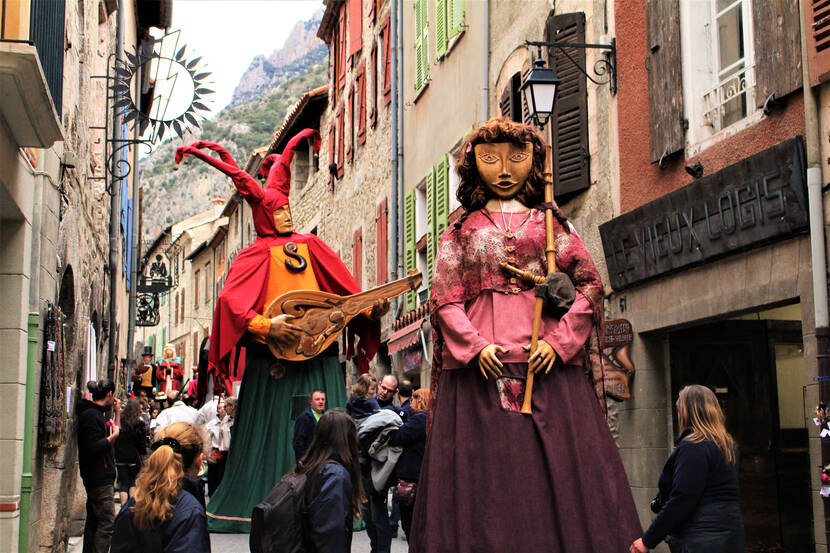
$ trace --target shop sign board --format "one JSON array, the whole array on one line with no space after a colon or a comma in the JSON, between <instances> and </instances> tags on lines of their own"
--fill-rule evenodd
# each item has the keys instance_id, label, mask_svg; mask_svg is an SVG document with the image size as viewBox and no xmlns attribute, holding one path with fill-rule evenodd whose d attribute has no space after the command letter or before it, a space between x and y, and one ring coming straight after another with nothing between
<instances>
[{"instance_id":1,"label":"shop sign board","mask_svg":"<svg viewBox=\"0 0 830 553\"><path fill-rule=\"evenodd\" d=\"M599 228L612 289L621 290L650 279L771 242L803 233L808 229L808 216L805 159L802 137L796 136L663 196L603 224Z\"/></svg>"}]
</instances>

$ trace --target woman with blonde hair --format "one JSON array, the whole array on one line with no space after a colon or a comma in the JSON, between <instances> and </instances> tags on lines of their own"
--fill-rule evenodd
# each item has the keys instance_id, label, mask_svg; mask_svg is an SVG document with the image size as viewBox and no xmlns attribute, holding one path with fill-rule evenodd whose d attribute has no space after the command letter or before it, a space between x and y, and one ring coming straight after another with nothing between
<instances>
[{"instance_id":1,"label":"woman with blonde hair","mask_svg":"<svg viewBox=\"0 0 830 553\"><path fill-rule=\"evenodd\" d=\"M204 440L199 430L189 423L180 422L171 424L161 430L151 447L152 452L137 479L135 496L126 503L116 518L111 553L210 553L210 544L205 509L196 497L182 487L186 477L195 477L203 466L204 456Z\"/></svg>"},{"instance_id":2,"label":"woman with blonde hair","mask_svg":"<svg viewBox=\"0 0 830 553\"><path fill-rule=\"evenodd\" d=\"M395 491L395 498L400 510L401 524L408 540L410 534L416 493L423 460L426 441L427 413L429 406L430 392L429 388L421 388L413 392L410 413L405 422L398 430L391 434L388 442L390 446L402 446L403 450L396 466L396 475L399 481Z\"/></svg>"},{"instance_id":3,"label":"woman with blonde hair","mask_svg":"<svg viewBox=\"0 0 830 553\"><path fill-rule=\"evenodd\" d=\"M658 482L659 492L652 504L652 509L657 515L646 532L630 546L630 553L644 553L654 548L665 539L673 553L744 553L744 529L739 505L737 445L725 427L725 418L716 396L709 388L698 385L688 385L681 390L676 404L678 423L681 432L675 448L667 460Z\"/></svg>"}]
</instances>

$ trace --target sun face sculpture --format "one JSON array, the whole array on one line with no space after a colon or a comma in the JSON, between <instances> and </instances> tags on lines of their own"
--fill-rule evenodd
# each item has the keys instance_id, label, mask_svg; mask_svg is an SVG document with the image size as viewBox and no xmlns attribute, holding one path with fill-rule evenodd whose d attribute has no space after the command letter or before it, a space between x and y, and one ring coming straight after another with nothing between
<instances>
[{"instance_id":1,"label":"sun face sculpture","mask_svg":"<svg viewBox=\"0 0 830 553\"><path fill-rule=\"evenodd\" d=\"M205 102L214 91L207 86L211 73L201 66L202 56L188 60L185 56L186 46L166 52L171 49L164 43L169 34L131 53L125 51L126 59L123 65L116 64L113 91L118 100L115 105L116 109L124 108L124 122L138 126L139 135L144 136L149 129L151 143L160 140L171 131L180 137L190 127L200 127L200 122L211 109ZM153 83L151 103L146 113L139 109L141 95L149 82ZM161 45L157 52L156 44Z\"/></svg>"}]
</instances>

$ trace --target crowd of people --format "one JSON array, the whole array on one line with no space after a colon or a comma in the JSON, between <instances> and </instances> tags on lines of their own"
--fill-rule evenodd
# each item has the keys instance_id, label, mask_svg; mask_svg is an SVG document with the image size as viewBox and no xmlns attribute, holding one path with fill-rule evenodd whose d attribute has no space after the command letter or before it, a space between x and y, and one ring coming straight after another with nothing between
<instances>
[{"instance_id":1,"label":"crowd of people","mask_svg":"<svg viewBox=\"0 0 830 553\"><path fill-rule=\"evenodd\" d=\"M81 398L77 411L77 425L80 471L87 494L87 514L84 533L84 552L129 551L210 551L206 525L192 518L201 510L201 518L205 517L205 481L210 496L218 486L224 473L224 460L229 449L236 402L235 397L215 396L197 410L195 396L181 395L180 390L160 398L141 385L134 385L123 405L115 396L116 386L109 378L87 383L88 398ZM119 496L120 514L115 516L115 490ZM181 549L167 547L169 539L182 545Z\"/></svg>"},{"instance_id":2,"label":"crowd of people","mask_svg":"<svg viewBox=\"0 0 830 553\"><path fill-rule=\"evenodd\" d=\"M342 530L350 537L353 528L366 528L373 552L390 552L392 539L400 523L406 536L409 536L416 491L426 440L426 427L429 389L423 388L413 391L411 382L405 380L400 382L395 375L386 375L379 381L369 374L362 374L353 386L344 412L354 424L358 447L361 499L358 512L343 514L344 528L336 528L337 533ZM314 390L309 399L309 407L298 416L295 423L293 442L299 470L310 461L310 446L317 437L316 427L322 419L326 407L325 394L320 390ZM359 515L358 523L354 521L352 515ZM343 551L342 547L326 550Z\"/></svg>"},{"instance_id":3,"label":"crowd of people","mask_svg":"<svg viewBox=\"0 0 830 553\"><path fill-rule=\"evenodd\" d=\"M89 399L81 399L78 409L79 466L87 495L87 517L84 535L84 552L181 551L210 552L210 545L205 508L205 471L209 496L220 483L230 442L236 398L214 397L198 410L183 398L171 402L154 418L151 411L162 407L140 397L128 399L123 406L115 397L114 382L106 379L88 383ZM429 388L412 389L411 383L386 374L380 381L365 373L355 382L346 408L326 411L326 394L318 389L310 394L308 407L297 416L294 429L295 473L307 475L309 486L307 537L311 552L350 552L353 531L365 525L373 553L388 552L399 523L409 540L426 442ZM738 501L737 451L715 396L708 388L692 385L681 390L677 403L679 427L683 429L659 479L659 493L651 506L657 516L644 534L630 545L630 553L644 553L664 540L684 551L715 551L727 553L743 551L743 529ZM118 485L121 507L116 517L114 482Z\"/></svg>"}]
</instances>

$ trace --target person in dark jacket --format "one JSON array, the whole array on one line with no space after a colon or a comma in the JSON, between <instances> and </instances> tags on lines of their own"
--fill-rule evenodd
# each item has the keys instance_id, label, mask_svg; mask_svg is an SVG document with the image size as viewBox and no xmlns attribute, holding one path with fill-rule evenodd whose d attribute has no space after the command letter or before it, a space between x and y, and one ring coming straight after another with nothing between
<instances>
[{"instance_id":1,"label":"person in dark jacket","mask_svg":"<svg viewBox=\"0 0 830 553\"><path fill-rule=\"evenodd\" d=\"M403 420L406 421L406 417L408 417L412 411L412 403L413 389L411 381L407 380L401 380L398 386L398 395L400 402L400 408L405 414Z\"/></svg>"},{"instance_id":2,"label":"person in dark jacket","mask_svg":"<svg viewBox=\"0 0 830 553\"><path fill-rule=\"evenodd\" d=\"M87 382L92 401L81 398L77 408L78 425L77 429L80 472L87 495L83 549L83 553L104 553L108 551L113 530L114 508L114 482L116 478L116 468L113 450L113 444L119 436L119 427L111 421L109 417L111 410L118 416L119 405L114 396L114 383L108 379Z\"/></svg>"},{"instance_id":3,"label":"person in dark jacket","mask_svg":"<svg viewBox=\"0 0 830 553\"><path fill-rule=\"evenodd\" d=\"M314 436L306 454L297 464L294 472L307 475L307 485L312 490L308 510L308 522L305 539L308 553L347 553L351 551L353 517L359 510L364 497L361 481L357 432L352 419L340 408L322 414L316 426Z\"/></svg>"},{"instance_id":4,"label":"person in dark jacket","mask_svg":"<svg viewBox=\"0 0 830 553\"><path fill-rule=\"evenodd\" d=\"M128 499L135 494L135 481L141 466L143 458L147 453L147 442L148 430L142 419L140 405L136 399L129 399L126 404L121 415L120 433L114 443L115 456L120 496L120 504L124 505Z\"/></svg>"},{"instance_id":5,"label":"person in dark jacket","mask_svg":"<svg viewBox=\"0 0 830 553\"><path fill-rule=\"evenodd\" d=\"M403 450L396 466L396 474L399 482L395 497L396 503L399 507L401 524L408 540L410 532L416 491L424 455L426 440L427 412L430 392L428 388L421 388L413 393L409 416L406 421L398 430L391 434L388 442L389 446L402 446Z\"/></svg>"},{"instance_id":6,"label":"person in dark jacket","mask_svg":"<svg viewBox=\"0 0 830 553\"><path fill-rule=\"evenodd\" d=\"M185 478L194 478L202 467L204 460L202 436L192 424L178 421L162 429L151 447L152 453L137 480L136 494L122 508L115 520L115 529L112 539L112 553L210 553L210 539L207 526L207 519L204 507L185 485Z\"/></svg>"},{"instance_id":7,"label":"person in dark jacket","mask_svg":"<svg viewBox=\"0 0 830 553\"><path fill-rule=\"evenodd\" d=\"M658 481L659 493L651 507L657 514L645 534L630 545L630 553L645 553L666 539L672 551L687 553L744 553L744 529L739 505L737 452L735 441L725 428L724 416L714 392L700 384L683 387L677 401L678 427L683 429Z\"/></svg>"},{"instance_id":8,"label":"person in dark jacket","mask_svg":"<svg viewBox=\"0 0 830 553\"><path fill-rule=\"evenodd\" d=\"M313 438L316 424L325 410L326 402L326 396L325 392L319 389L314 389L309 396L309 406L297 417L294 427L294 434L292 443L295 454L295 459L300 460L305 454Z\"/></svg>"}]
</instances>

